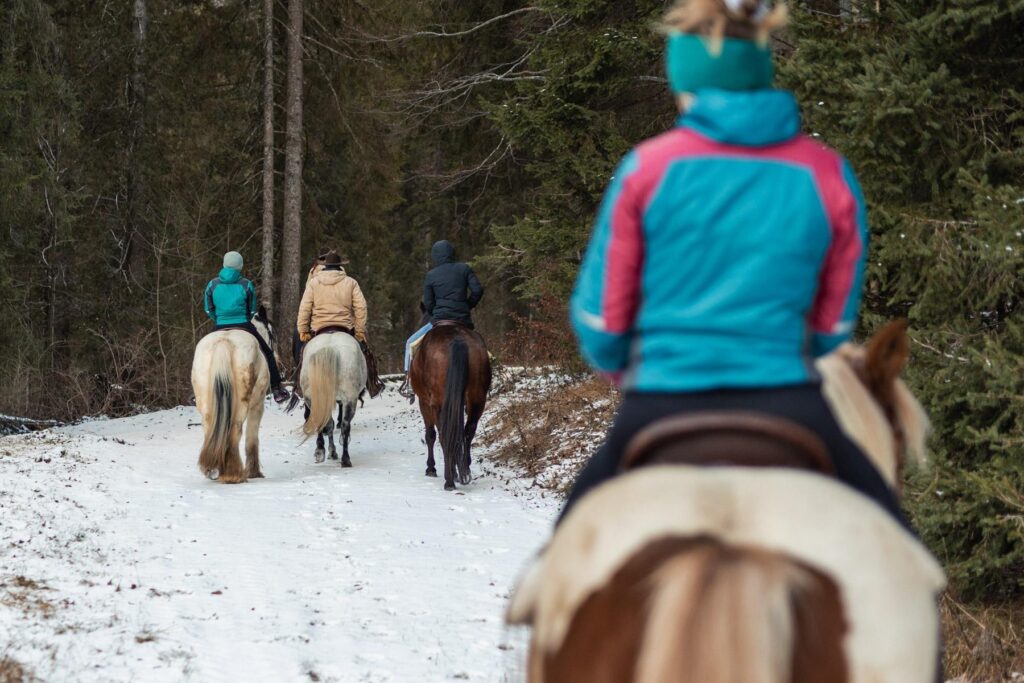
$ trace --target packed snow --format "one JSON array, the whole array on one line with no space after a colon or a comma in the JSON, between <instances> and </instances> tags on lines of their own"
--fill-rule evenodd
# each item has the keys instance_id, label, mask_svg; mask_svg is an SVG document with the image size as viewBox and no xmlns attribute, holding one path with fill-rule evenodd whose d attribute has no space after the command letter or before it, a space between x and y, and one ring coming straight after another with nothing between
<instances>
[{"instance_id":1,"label":"packed snow","mask_svg":"<svg viewBox=\"0 0 1024 683\"><path fill-rule=\"evenodd\" d=\"M517 574L548 536L557 503L526 490L529 483L477 459L474 482L453 494L442 491L442 480L424 477L425 456L419 412L390 390L361 409L354 422L351 452L354 468L344 469L335 461L313 464L313 441L302 444L297 432L300 418L268 407L261 432L261 460L266 479L229 487L203 478L195 465L202 434L194 407L0 438L0 657L16 661L41 680L112 681L517 681L523 676L524 635L503 626L502 611Z\"/></svg>"}]
</instances>

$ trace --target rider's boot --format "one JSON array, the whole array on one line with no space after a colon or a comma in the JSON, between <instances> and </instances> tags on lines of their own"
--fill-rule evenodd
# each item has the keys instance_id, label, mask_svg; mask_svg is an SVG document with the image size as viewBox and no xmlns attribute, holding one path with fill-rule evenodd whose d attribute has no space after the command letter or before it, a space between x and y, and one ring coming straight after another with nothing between
<instances>
[{"instance_id":1,"label":"rider's boot","mask_svg":"<svg viewBox=\"0 0 1024 683\"><path fill-rule=\"evenodd\" d=\"M410 403L415 395L410 385L410 377L409 373L406 373L403 383L398 390L400 395L405 398L410 399Z\"/></svg>"}]
</instances>

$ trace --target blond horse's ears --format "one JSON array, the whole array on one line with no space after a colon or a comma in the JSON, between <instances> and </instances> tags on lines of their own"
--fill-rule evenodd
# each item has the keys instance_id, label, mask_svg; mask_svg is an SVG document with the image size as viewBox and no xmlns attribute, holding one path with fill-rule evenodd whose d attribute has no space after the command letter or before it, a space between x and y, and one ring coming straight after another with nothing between
<instances>
[{"instance_id":1,"label":"blond horse's ears","mask_svg":"<svg viewBox=\"0 0 1024 683\"><path fill-rule=\"evenodd\" d=\"M905 369L909 356L909 345L907 331L907 321L902 319L889 322L868 341L865 362L865 372L869 387L880 398L891 400L895 381Z\"/></svg>"}]
</instances>

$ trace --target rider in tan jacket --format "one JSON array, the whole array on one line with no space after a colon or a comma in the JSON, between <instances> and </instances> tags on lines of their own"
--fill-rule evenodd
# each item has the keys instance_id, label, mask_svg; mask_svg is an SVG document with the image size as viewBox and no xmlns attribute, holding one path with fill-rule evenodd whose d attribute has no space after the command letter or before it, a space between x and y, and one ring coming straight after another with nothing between
<instances>
[{"instance_id":1,"label":"rider in tan jacket","mask_svg":"<svg viewBox=\"0 0 1024 683\"><path fill-rule=\"evenodd\" d=\"M366 340L367 307L365 299L356 280L347 275L341 265L341 258L334 252L326 257L323 269L311 276L307 283L299 308L297 323L300 338L303 343L309 341L315 333L329 327L343 327L352 330L356 339L362 342Z\"/></svg>"}]
</instances>

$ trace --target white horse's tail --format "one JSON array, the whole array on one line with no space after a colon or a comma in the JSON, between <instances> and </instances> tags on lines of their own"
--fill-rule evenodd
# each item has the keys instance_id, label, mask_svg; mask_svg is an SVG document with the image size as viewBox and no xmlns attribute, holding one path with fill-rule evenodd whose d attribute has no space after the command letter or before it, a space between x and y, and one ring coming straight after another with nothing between
<instances>
[{"instance_id":1,"label":"white horse's tail","mask_svg":"<svg viewBox=\"0 0 1024 683\"><path fill-rule=\"evenodd\" d=\"M231 345L226 340L214 344L211 353L210 371L213 376L208 384L210 394L207 398L207 410L211 411L210 428L204 433L204 440L199 458L199 468L208 476L219 476L225 482L242 473L226 471L236 469L236 463L240 462L237 451L238 447L233 428L234 412L237 399L232 380Z\"/></svg>"},{"instance_id":2,"label":"white horse's tail","mask_svg":"<svg viewBox=\"0 0 1024 683\"><path fill-rule=\"evenodd\" d=\"M637 683L656 683L662 681L684 681L688 683L786 683L791 680L791 666L798 628L795 614L805 593L815 589L815 576L782 555L758 551L730 548L714 542L700 542L695 547L668 560L655 572L650 600L651 610L644 630L643 647L637 663Z\"/></svg>"},{"instance_id":3,"label":"white horse's tail","mask_svg":"<svg viewBox=\"0 0 1024 683\"><path fill-rule=\"evenodd\" d=\"M336 401L337 390L341 373L341 356L337 349L329 345L314 352L310 358L306 359L304 372L309 377L308 386L305 390L305 395L310 405L309 415L302 428L304 434L308 437L313 436L321 432L331 419Z\"/></svg>"}]
</instances>

